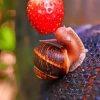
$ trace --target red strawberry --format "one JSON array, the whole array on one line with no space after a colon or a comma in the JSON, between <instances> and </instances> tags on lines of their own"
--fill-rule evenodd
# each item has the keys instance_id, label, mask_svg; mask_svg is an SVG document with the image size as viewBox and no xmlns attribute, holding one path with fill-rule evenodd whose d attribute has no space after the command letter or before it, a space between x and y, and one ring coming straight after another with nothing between
<instances>
[{"instance_id":1,"label":"red strawberry","mask_svg":"<svg viewBox=\"0 0 100 100\"><path fill-rule=\"evenodd\" d=\"M35 27L35 28L39 33L43 34L47 34L53 32L55 32L57 28L61 25L64 15L64 8L63 1L61 0L30 0L28 1L27 10L27 15L29 20L33 27Z\"/></svg>"}]
</instances>

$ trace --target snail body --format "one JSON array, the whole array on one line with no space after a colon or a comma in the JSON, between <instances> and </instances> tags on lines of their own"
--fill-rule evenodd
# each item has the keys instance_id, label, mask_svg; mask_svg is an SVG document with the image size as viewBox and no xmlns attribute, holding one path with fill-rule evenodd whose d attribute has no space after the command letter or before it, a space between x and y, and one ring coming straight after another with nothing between
<instances>
[{"instance_id":1,"label":"snail body","mask_svg":"<svg viewBox=\"0 0 100 100\"><path fill-rule=\"evenodd\" d=\"M34 71L37 76L42 79L54 79L58 78L63 75L67 74L69 72L73 71L82 63L84 59L86 54L86 50L83 44L80 39L77 35L72 29L73 28L69 28L62 27L58 28L56 32L54 34L56 38L57 39L45 40L41 40L39 45L38 46L34 48Z\"/></svg>"}]
</instances>

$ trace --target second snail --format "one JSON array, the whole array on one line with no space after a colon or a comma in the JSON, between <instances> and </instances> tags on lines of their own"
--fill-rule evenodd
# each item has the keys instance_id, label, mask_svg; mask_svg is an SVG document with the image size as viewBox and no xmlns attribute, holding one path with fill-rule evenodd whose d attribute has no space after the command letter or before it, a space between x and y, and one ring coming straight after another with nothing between
<instances>
[{"instance_id":1,"label":"second snail","mask_svg":"<svg viewBox=\"0 0 100 100\"><path fill-rule=\"evenodd\" d=\"M44 40L40 40L40 42L38 46L34 48L34 56L33 54L34 60L34 71L37 76L41 79L56 79L62 76L63 75L68 74L66 73L74 71L77 67L81 65L84 60L86 55L87 49L85 49L84 45L79 37L71 27L65 28L67 27L62 27L58 28L54 34L55 35L55 39Z\"/></svg>"}]
</instances>

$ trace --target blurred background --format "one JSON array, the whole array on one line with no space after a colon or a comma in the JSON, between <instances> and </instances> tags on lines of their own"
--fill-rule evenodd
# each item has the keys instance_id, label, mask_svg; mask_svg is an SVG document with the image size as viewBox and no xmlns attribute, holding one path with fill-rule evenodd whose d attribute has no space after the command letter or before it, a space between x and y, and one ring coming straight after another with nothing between
<instances>
[{"instance_id":1,"label":"blurred background","mask_svg":"<svg viewBox=\"0 0 100 100\"><path fill-rule=\"evenodd\" d=\"M10 81L10 83L9 83L8 78L1 78L2 82L0 80L0 82L8 87L8 85L6 84L10 84L10 88L7 90L9 90L13 91L10 96L13 96L9 99L2 99L0 98L0 100L37 100L39 99L39 95L40 93L42 80L40 80L34 75L33 70L33 58L32 60L33 48L38 44L38 40L42 39L53 38L53 35L50 34L46 36L43 36L37 33L32 27L28 21L26 14L26 12L27 0L0 0L0 32L1 30L0 37L0 58L1 56L2 51L3 52L11 55L11 57L15 57L13 59L17 58L17 63L10 64L10 66L11 70L9 72L9 67L7 64L4 68L5 64L1 64L0 67L1 73L5 74L5 71L8 70L6 75L7 77L9 76L8 74L12 75L14 77L10 77L10 80L14 80L12 81L14 82ZM100 24L100 0L64 0L65 14L62 26L63 25L75 27L78 27L82 25L90 24L97 25L95 24ZM9 43L11 45L8 47L4 44L2 44L2 37L4 38L8 36L9 36L7 39L8 41L11 40L11 36L13 42ZM13 90L11 90L11 86L13 86ZM10 34L10 36L5 34L6 33ZM3 69L2 71L2 67L3 65ZM0 96L1 96L2 92L1 92ZM2 29L3 31L3 32L1 31ZM2 89L0 90L0 91L2 91ZM15 97L15 98L13 97L14 95ZM16 45L16 49L15 47Z\"/></svg>"}]
</instances>

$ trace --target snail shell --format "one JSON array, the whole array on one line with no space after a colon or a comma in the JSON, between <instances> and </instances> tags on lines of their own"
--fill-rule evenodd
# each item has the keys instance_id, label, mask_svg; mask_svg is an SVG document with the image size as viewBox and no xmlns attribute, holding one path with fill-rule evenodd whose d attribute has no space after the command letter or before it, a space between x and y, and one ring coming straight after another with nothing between
<instances>
[{"instance_id":1,"label":"snail shell","mask_svg":"<svg viewBox=\"0 0 100 100\"><path fill-rule=\"evenodd\" d=\"M53 43L53 40L48 40L40 41L40 44L35 48L34 49L34 56L33 54L34 60L34 71L37 76L42 79L54 79L58 78L67 73L73 71L80 65L81 65L86 55L86 50L82 42L78 36L73 30L73 29L69 27L70 28L61 27L59 28L58 28L56 32L54 34L56 38L57 39L54 39L55 42L56 40L59 45L58 45L55 43Z\"/></svg>"},{"instance_id":2,"label":"snail shell","mask_svg":"<svg viewBox=\"0 0 100 100\"><path fill-rule=\"evenodd\" d=\"M67 57L63 55L67 55L66 49L62 49L62 48L52 43L46 42L40 42L39 46L34 49L34 57L33 55L34 59L34 71L39 78L47 79L58 78L64 74L66 74L66 71L67 73L69 69L67 67L68 62L65 61L67 61Z\"/></svg>"}]
</instances>

